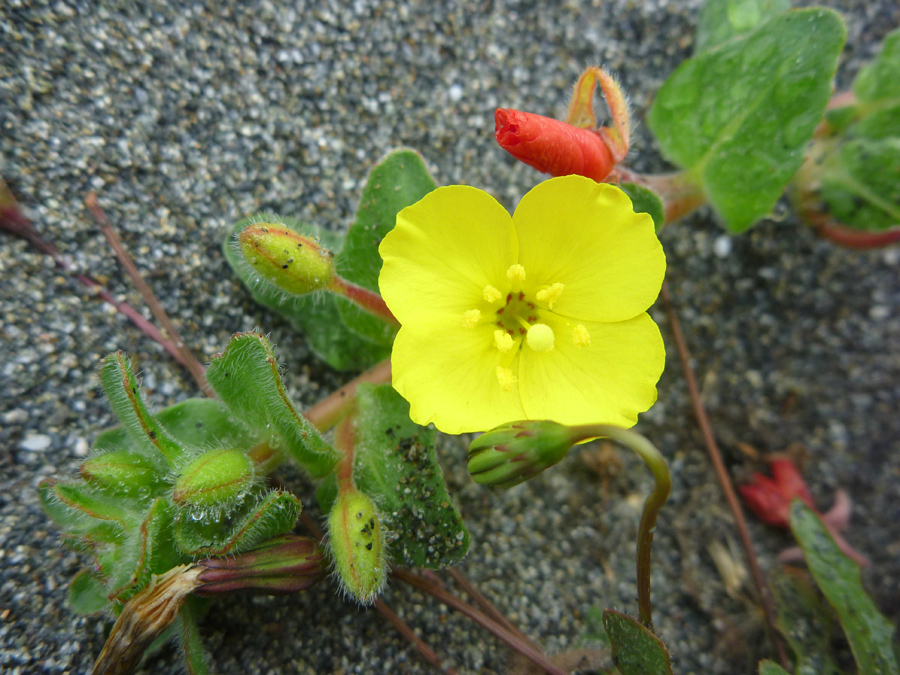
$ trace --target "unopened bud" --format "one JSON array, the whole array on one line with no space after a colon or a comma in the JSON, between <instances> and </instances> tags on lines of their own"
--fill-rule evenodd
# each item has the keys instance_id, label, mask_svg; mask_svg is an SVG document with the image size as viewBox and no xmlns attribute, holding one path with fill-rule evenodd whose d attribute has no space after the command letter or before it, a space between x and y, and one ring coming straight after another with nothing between
<instances>
[{"instance_id":1,"label":"unopened bud","mask_svg":"<svg viewBox=\"0 0 900 675\"><path fill-rule=\"evenodd\" d=\"M584 435L578 427L567 427L551 421L529 421L512 422L496 428L475 439L469 446L468 470L477 483L500 488L512 487L529 479L562 460L573 445L583 439Z\"/></svg>"},{"instance_id":2,"label":"unopened bud","mask_svg":"<svg viewBox=\"0 0 900 675\"><path fill-rule=\"evenodd\" d=\"M108 491L119 494L123 494L141 490L151 490L162 483L155 463L145 455L123 451L111 451L84 461L80 469L81 476L89 483L94 484Z\"/></svg>"},{"instance_id":3,"label":"unopened bud","mask_svg":"<svg viewBox=\"0 0 900 675\"><path fill-rule=\"evenodd\" d=\"M329 515L328 522L331 549L337 573L344 590L358 601L365 604L373 602L383 586L387 575L384 535L377 509L371 499L362 492L354 488L339 495Z\"/></svg>"},{"instance_id":4,"label":"unopened bud","mask_svg":"<svg viewBox=\"0 0 900 675\"><path fill-rule=\"evenodd\" d=\"M286 534L274 538L255 548L233 556L203 560L196 563L202 570L197 580L201 585L193 592L203 596L223 595L241 591L278 595L289 594L305 590L326 576L327 564L323 549L316 539L290 534Z\"/></svg>"},{"instance_id":5,"label":"unopened bud","mask_svg":"<svg viewBox=\"0 0 900 675\"><path fill-rule=\"evenodd\" d=\"M312 239L280 224L256 223L248 226L237 237L244 259L263 277L289 293L300 295L326 288L333 279L335 272L333 254L320 246Z\"/></svg>"},{"instance_id":6,"label":"unopened bud","mask_svg":"<svg viewBox=\"0 0 900 675\"><path fill-rule=\"evenodd\" d=\"M225 504L236 499L250 489L254 480L254 465L251 459L242 451L235 449L215 449L206 452L189 463L181 473L175 484L172 499L176 504L195 507L210 507Z\"/></svg>"}]
</instances>

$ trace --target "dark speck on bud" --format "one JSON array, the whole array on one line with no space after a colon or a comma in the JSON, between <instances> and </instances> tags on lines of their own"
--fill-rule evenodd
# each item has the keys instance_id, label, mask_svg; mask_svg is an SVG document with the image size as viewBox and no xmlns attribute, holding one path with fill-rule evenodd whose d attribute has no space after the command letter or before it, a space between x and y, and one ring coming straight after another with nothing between
<instances>
[{"instance_id":1,"label":"dark speck on bud","mask_svg":"<svg viewBox=\"0 0 900 675\"><path fill-rule=\"evenodd\" d=\"M574 444L588 437L582 427L567 427L552 421L525 420L506 424L489 431L473 441L469 447L468 471L477 483L499 488L512 487L529 479L562 460Z\"/></svg>"}]
</instances>

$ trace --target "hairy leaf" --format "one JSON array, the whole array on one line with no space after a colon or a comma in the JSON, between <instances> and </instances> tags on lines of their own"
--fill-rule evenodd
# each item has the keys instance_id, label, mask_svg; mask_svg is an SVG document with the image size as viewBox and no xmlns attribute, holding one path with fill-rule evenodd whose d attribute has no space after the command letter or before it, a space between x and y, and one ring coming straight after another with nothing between
<instances>
[{"instance_id":1,"label":"hairy leaf","mask_svg":"<svg viewBox=\"0 0 900 675\"><path fill-rule=\"evenodd\" d=\"M274 490L269 492L261 499L247 499L244 507L223 515L219 521L211 514L196 520L186 512L182 512L175 524L175 541L182 552L193 557L206 556L221 556L238 553L249 549L268 539L291 531L302 510L300 500L290 493Z\"/></svg>"},{"instance_id":2,"label":"hairy leaf","mask_svg":"<svg viewBox=\"0 0 900 675\"><path fill-rule=\"evenodd\" d=\"M776 15L790 9L790 0L706 0L700 12L696 38L695 54L711 49L737 36L746 34L756 29L758 25Z\"/></svg>"},{"instance_id":3,"label":"hairy leaf","mask_svg":"<svg viewBox=\"0 0 900 675\"><path fill-rule=\"evenodd\" d=\"M437 461L434 447L435 431L418 426L409 419L409 404L389 385L374 386L360 385L358 392L359 417L357 422L353 477L356 486L375 501L384 519L384 524L394 537L389 547L390 554L400 563L416 567L439 568L458 563L466 555L469 544L469 534L447 491L441 468Z\"/></svg>"},{"instance_id":4,"label":"hairy leaf","mask_svg":"<svg viewBox=\"0 0 900 675\"><path fill-rule=\"evenodd\" d=\"M69 604L77 614L87 615L100 612L107 608L109 602L107 596L107 590L102 580L91 569L84 569L71 582L69 588Z\"/></svg>"},{"instance_id":5,"label":"hairy leaf","mask_svg":"<svg viewBox=\"0 0 900 675\"><path fill-rule=\"evenodd\" d=\"M671 662L665 645L651 632L637 621L626 615L611 609L603 611L603 624L611 643L614 662L622 675L672 675Z\"/></svg>"},{"instance_id":6,"label":"hairy leaf","mask_svg":"<svg viewBox=\"0 0 900 675\"><path fill-rule=\"evenodd\" d=\"M659 232L664 226L666 221L664 204L658 195L653 191L645 187L632 183L622 183L618 186L628 195L632 202L635 213L647 213L652 217L656 232Z\"/></svg>"},{"instance_id":7,"label":"hairy leaf","mask_svg":"<svg viewBox=\"0 0 900 675\"><path fill-rule=\"evenodd\" d=\"M224 351L213 358L207 371L208 381L234 415L259 431L273 435L271 446L294 459L314 477L320 477L330 472L338 461L338 453L325 442L311 423L299 414L289 399L281 378L273 351L265 337L256 333L239 333L233 337Z\"/></svg>"},{"instance_id":8,"label":"hairy leaf","mask_svg":"<svg viewBox=\"0 0 900 675\"><path fill-rule=\"evenodd\" d=\"M769 213L803 160L804 148L821 118L831 92L831 82L847 31L839 15L828 9L812 8L781 13L758 27L752 34L726 42L683 63L661 88L647 121L667 158L688 170L703 188L710 202L733 232L741 232Z\"/></svg>"},{"instance_id":9,"label":"hairy leaf","mask_svg":"<svg viewBox=\"0 0 900 675\"><path fill-rule=\"evenodd\" d=\"M859 565L845 556L817 515L798 498L791 503L791 529L803 552L805 560L816 582L835 611L844 630L860 672L869 675L900 675L900 665L893 650L893 639L894 627L880 612L862 586Z\"/></svg>"},{"instance_id":10,"label":"hairy leaf","mask_svg":"<svg viewBox=\"0 0 900 675\"><path fill-rule=\"evenodd\" d=\"M406 207L415 203L435 188L436 184L418 153L409 149L400 149L390 153L372 169L361 197L354 222L349 230L342 249L336 259L338 273L346 280L378 293L378 279L382 262L377 248L383 238L395 225L397 213ZM365 312L347 300L339 299L338 304L342 318L351 330L379 345L390 347L396 329L376 317Z\"/></svg>"}]
</instances>

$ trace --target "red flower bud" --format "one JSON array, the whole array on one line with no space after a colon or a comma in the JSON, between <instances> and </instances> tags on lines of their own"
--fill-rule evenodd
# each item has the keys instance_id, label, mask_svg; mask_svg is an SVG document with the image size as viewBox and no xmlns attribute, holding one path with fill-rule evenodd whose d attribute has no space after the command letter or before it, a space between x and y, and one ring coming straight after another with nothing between
<instances>
[{"instance_id":1,"label":"red flower bud","mask_svg":"<svg viewBox=\"0 0 900 675\"><path fill-rule=\"evenodd\" d=\"M538 170L556 177L575 174L584 176L599 182L608 176L616 164L611 151L598 132L576 126L550 118L511 109L496 109L495 114L495 137L500 146L517 159Z\"/></svg>"},{"instance_id":2,"label":"red flower bud","mask_svg":"<svg viewBox=\"0 0 900 675\"><path fill-rule=\"evenodd\" d=\"M770 462L772 478L755 472L753 482L738 488L748 507L757 517L769 524L784 528L790 528L790 503L793 498L799 498L815 510L811 495L801 475L790 459L778 459Z\"/></svg>"}]
</instances>

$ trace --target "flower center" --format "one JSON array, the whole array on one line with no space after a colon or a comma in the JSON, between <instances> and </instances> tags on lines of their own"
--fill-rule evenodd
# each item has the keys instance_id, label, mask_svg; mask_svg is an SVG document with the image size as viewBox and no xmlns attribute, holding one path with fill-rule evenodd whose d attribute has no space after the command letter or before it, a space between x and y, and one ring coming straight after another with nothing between
<instances>
[{"instance_id":1,"label":"flower center","mask_svg":"<svg viewBox=\"0 0 900 675\"><path fill-rule=\"evenodd\" d=\"M532 298L520 289L527 276L523 265L515 264L508 269L506 275L512 289L505 297L496 287L489 285L484 288L482 294L485 301L496 308L493 314L476 309L465 311L461 319L464 327L470 329L493 319L494 328L493 337L494 345L503 356L495 374L503 391L512 391L515 387L517 378L510 368L520 346L524 343L533 351L541 353L551 352L555 347L557 337L550 325L541 320L553 314L553 307L566 287L561 283L554 283L537 291ZM590 345L590 336L584 325L578 324L572 330L571 341L578 349Z\"/></svg>"}]
</instances>

